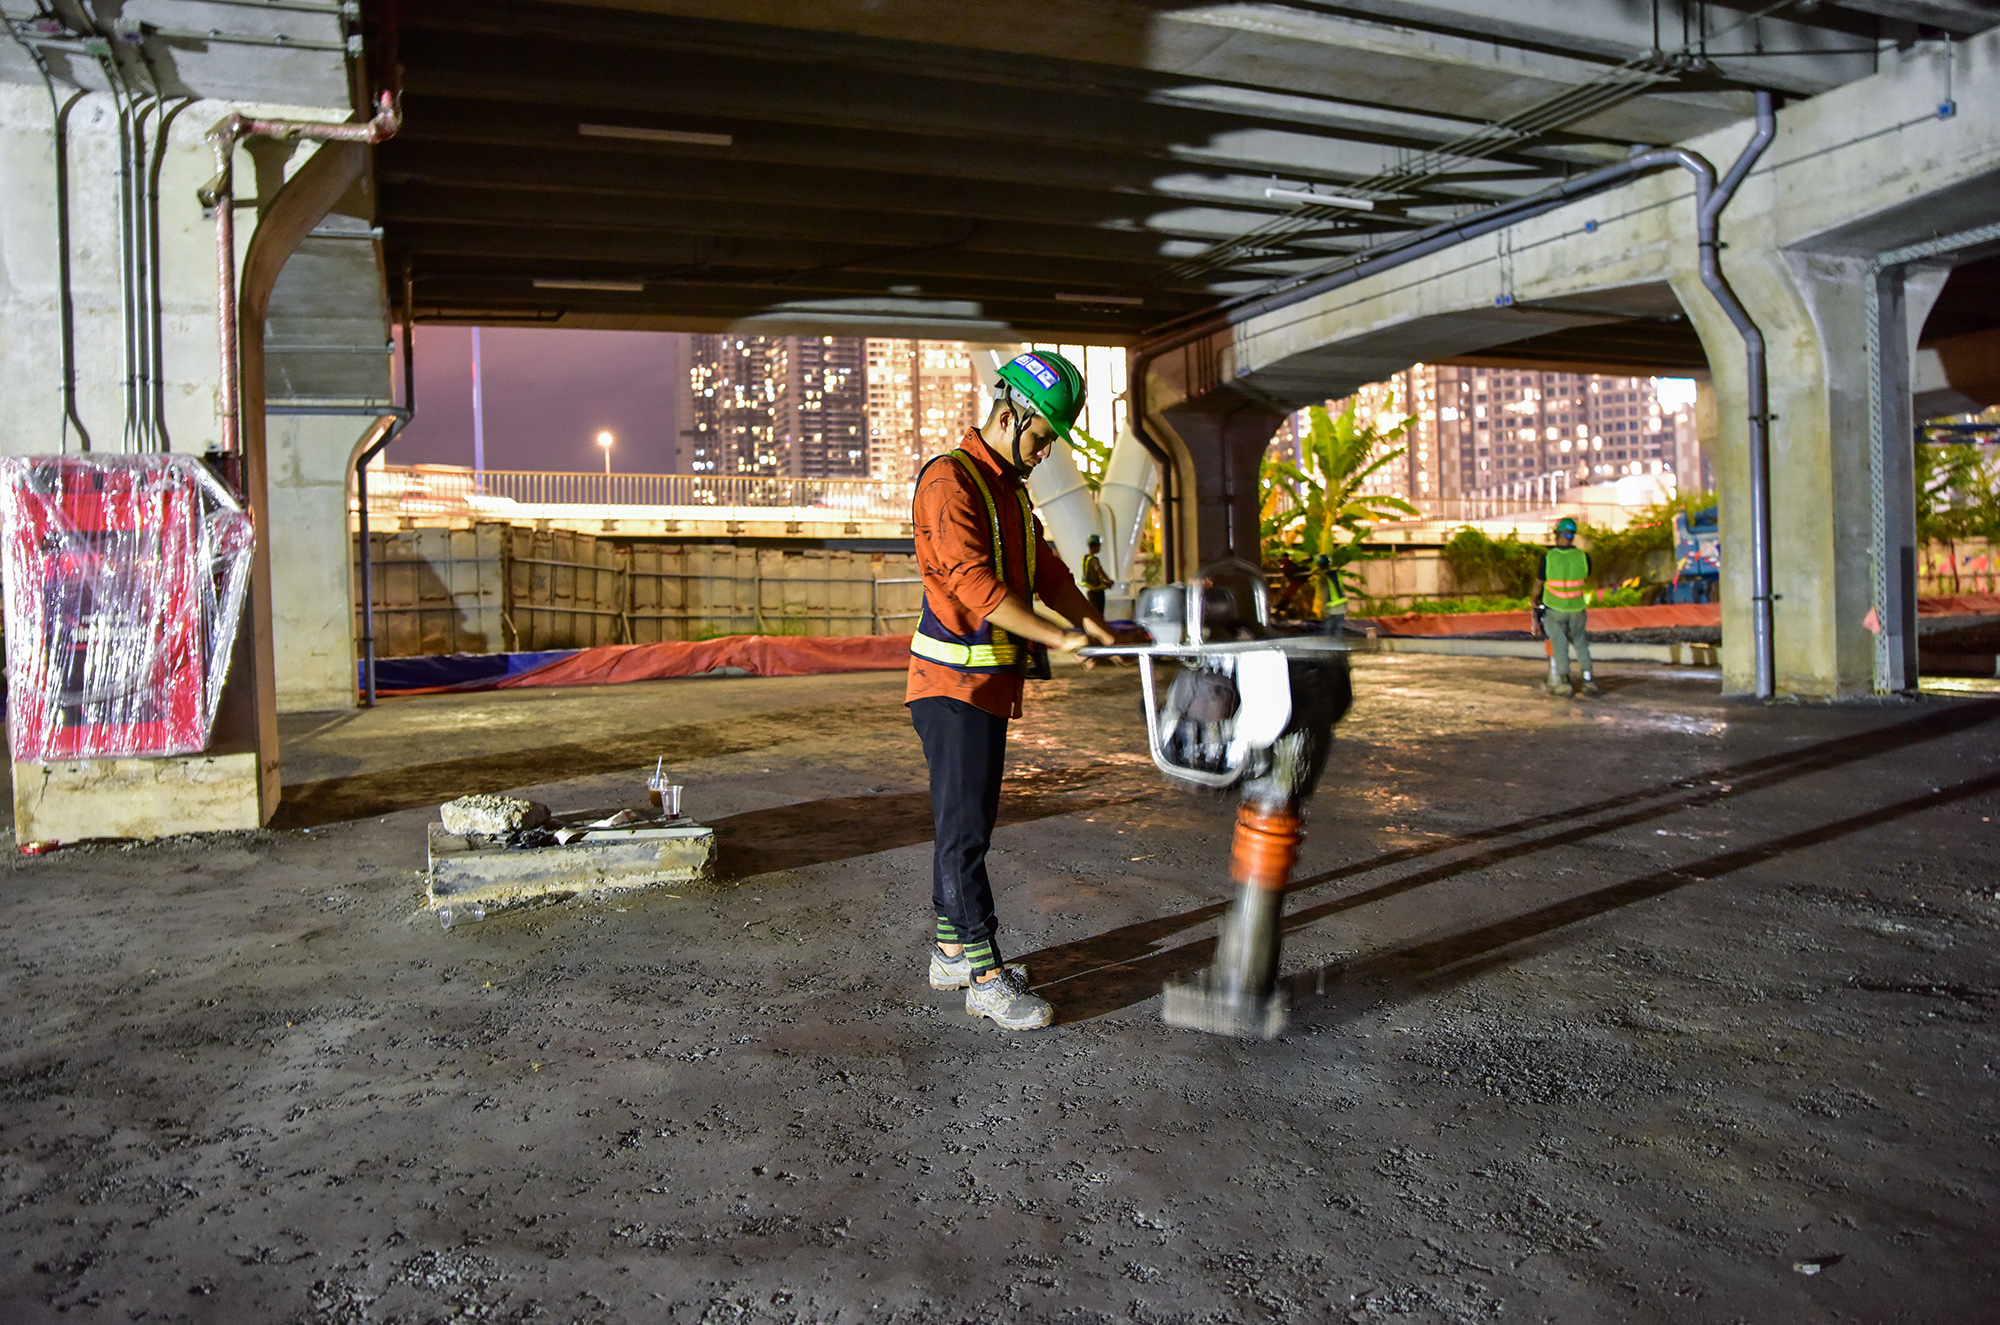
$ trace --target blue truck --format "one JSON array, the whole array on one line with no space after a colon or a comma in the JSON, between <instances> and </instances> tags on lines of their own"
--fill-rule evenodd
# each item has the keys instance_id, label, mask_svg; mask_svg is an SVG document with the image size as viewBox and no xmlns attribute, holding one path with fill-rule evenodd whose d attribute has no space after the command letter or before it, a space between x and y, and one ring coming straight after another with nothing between
<instances>
[{"instance_id":1,"label":"blue truck","mask_svg":"<svg viewBox=\"0 0 2000 1325\"><path fill-rule=\"evenodd\" d=\"M1718 601L1720 546L1719 508L1712 506L1691 515L1685 512L1676 512L1673 523L1675 538L1675 577L1669 602L1678 603L1705 603Z\"/></svg>"}]
</instances>

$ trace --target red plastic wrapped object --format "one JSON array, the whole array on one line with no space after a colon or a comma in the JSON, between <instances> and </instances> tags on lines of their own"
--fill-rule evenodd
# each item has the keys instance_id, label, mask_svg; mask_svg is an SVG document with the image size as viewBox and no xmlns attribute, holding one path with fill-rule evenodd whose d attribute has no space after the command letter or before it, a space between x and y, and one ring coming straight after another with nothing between
<instances>
[{"instance_id":1,"label":"red plastic wrapped object","mask_svg":"<svg viewBox=\"0 0 2000 1325\"><path fill-rule=\"evenodd\" d=\"M206 748L229 664L250 570L253 536L250 519L223 485L192 455L0 458L0 522L4 527L4 575L9 725L13 760L30 763L82 758L187 754Z\"/></svg>"}]
</instances>

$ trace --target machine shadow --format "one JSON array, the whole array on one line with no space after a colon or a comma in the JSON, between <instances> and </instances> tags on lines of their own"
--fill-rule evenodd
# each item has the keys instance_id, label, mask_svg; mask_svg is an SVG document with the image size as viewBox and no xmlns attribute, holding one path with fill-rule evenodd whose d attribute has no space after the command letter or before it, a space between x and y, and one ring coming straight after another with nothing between
<instances>
[{"instance_id":1,"label":"machine shadow","mask_svg":"<svg viewBox=\"0 0 2000 1325\"><path fill-rule=\"evenodd\" d=\"M1983 701L1943 709L1906 722L1728 766L1587 803L1395 851L1294 881L1287 896L1450 851L1569 823L1563 831L1507 843L1395 878L1363 891L1286 914L1281 928L1290 933L1334 914L1517 859L1827 771L1854 762L1959 733L2000 718L2000 702ZM1130 925L1026 955L1038 991L1055 993L1065 1021L1085 1020L1127 1008L1158 993L1163 981L1190 974L1210 963L1215 941L1211 936L1164 950L1158 946L1173 935L1220 918L1229 902L1221 900L1191 910ZM1679 887L1853 831L1884 815L1892 819L1939 802L1938 794L1647 878L1670 879ZM1349 977L1383 956L1299 976L1298 988L1324 988L1330 975ZM1541 931L1530 928L1488 948L1518 943ZM1985 781L1952 790L1948 798L1978 794ZM1632 901L1658 894L1642 892L1648 880L1636 880L1613 889L1642 888ZM1551 920L1543 928L1559 929L1573 920ZM1616 900L1602 909L1629 904Z\"/></svg>"},{"instance_id":2,"label":"machine shadow","mask_svg":"<svg viewBox=\"0 0 2000 1325\"><path fill-rule=\"evenodd\" d=\"M1379 1002L1386 990L1406 996L1470 978L1507 961L1502 951L1611 912L1809 848L1837 840L1966 799L2000 791L2000 773L1993 773L1858 815L1686 865L1657 871L1455 934L1408 944L1350 962L1336 963L1286 977L1284 984L1295 1010L1308 1009L1331 988L1346 983L1368 988L1367 1003ZM1335 998L1334 1006L1352 1001Z\"/></svg>"}]
</instances>

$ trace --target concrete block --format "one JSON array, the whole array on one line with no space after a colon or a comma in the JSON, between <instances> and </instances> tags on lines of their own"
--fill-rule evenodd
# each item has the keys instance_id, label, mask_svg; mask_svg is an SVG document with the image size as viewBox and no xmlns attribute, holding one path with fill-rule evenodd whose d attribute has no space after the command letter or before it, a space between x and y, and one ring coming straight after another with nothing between
<instances>
[{"instance_id":1,"label":"concrete block","mask_svg":"<svg viewBox=\"0 0 2000 1325\"><path fill-rule=\"evenodd\" d=\"M263 825L259 755L254 751L161 758L124 758L12 764L16 841L77 841L96 838L155 838L185 833L253 830Z\"/></svg>"},{"instance_id":2,"label":"concrete block","mask_svg":"<svg viewBox=\"0 0 2000 1325\"><path fill-rule=\"evenodd\" d=\"M448 833L459 836L504 837L519 829L536 827L549 822L550 814L547 806L525 799L487 794L475 794L458 798L439 807L442 826Z\"/></svg>"},{"instance_id":3,"label":"concrete block","mask_svg":"<svg viewBox=\"0 0 2000 1325\"><path fill-rule=\"evenodd\" d=\"M441 822L429 827L429 902L433 908L452 903L477 902L491 909L536 898L694 881L707 875L714 853L713 829L697 824L646 825L592 830L567 845L519 848L482 845L447 831Z\"/></svg>"}]
</instances>

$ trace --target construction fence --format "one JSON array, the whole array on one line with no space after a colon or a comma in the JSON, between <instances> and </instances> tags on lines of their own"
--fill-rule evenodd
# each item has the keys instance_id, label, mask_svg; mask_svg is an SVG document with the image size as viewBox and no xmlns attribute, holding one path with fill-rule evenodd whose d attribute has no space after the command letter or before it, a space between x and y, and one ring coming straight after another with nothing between
<instances>
[{"instance_id":1,"label":"construction fence","mask_svg":"<svg viewBox=\"0 0 2000 1325\"><path fill-rule=\"evenodd\" d=\"M669 543L527 528L495 522L468 527L370 532L376 656L382 657L528 651L705 639L734 634L837 636L903 632L913 629L921 600L914 557L906 553L748 547L725 543ZM360 640L359 543L355 540L356 638Z\"/></svg>"}]
</instances>

